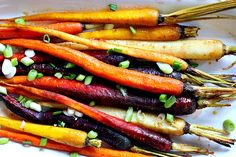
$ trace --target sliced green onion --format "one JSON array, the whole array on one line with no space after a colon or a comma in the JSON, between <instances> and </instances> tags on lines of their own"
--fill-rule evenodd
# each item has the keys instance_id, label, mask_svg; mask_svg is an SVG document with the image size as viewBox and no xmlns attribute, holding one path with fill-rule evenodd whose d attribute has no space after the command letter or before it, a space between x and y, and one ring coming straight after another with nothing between
<instances>
[{"instance_id":1,"label":"sliced green onion","mask_svg":"<svg viewBox=\"0 0 236 157\"><path fill-rule=\"evenodd\" d=\"M95 106L96 102L95 104L95 101L91 101L89 104L89 106Z\"/></svg>"},{"instance_id":2,"label":"sliced green onion","mask_svg":"<svg viewBox=\"0 0 236 157\"><path fill-rule=\"evenodd\" d=\"M144 121L145 117L145 113L143 113L140 109L137 113L137 121L141 123L142 122Z\"/></svg>"},{"instance_id":3,"label":"sliced green onion","mask_svg":"<svg viewBox=\"0 0 236 157\"><path fill-rule=\"evenodd\" d=\"M132 34L136 34L136 29L135 31L134 27L130 26L130 30Z\"/></svg>"},{"instance_id":4,"label":"sliced green onion","mask_svg":"<svg viewBox=\"0 0 236 157\"><path fill-rule=\"evenodd\" d=\"M104 26L104 30L110 30L114 28L114 24L105 24Z\"/></svg>"},{"instance_id":5,"label":"sliced green onion","mask_svg":"<svg viewBox=\"0 0 236 157\"><path fill-rule=\"evenodd\" d=\"M92 130L90 131L89 131L88 135L87 133L88 138L93 139L97 137L98 135L98 133Z\"/></svg>"},{"instance_id":6,"label":"sliced green onion","mask_svg":"<svg viewBox=\"0 0 236 157\"><path fill-rule=\"evenodd\" d=\"M13 51L11 46L9 45L8 44L3 52L3 54L5 58L9 58L13 56Z\"/></svg>"},{"instance_id":7,"label":"sliced green onion","mask_svg":"<svg viewBox=\"0 0 236 157\"><path fill-rule=\"evenodd\" d=\"M67 79L72 80L76 78L76 74L72 73L68 76L63 76L64 79Z\"/></svg>"},{"instance_id":8,"label":"sliced green onion","mask_svg":"<svg viewBox=\"0 0 236 157\"><path fill-rule=\"evenodd\" d=\"M36 70L32 69L33 70L30 70L27 76L27 80L30 81L32 81L36 79L38 72Z\"/></svg>"},{"instance_id":9,"label":"sliced green onion","mask_svg":"<svg viewBox=\"0 0 236 157\"><path fill-rule=\"evenodd\" d=\"M22 100L23 100L24 96L20 95L17 99L18 103L19 102Z\"/></svg>"},{"instance_id":10,"label":"sliced green onion","mask_svg":"<svg viewBox=\"0 0 236 157\"><path fill-rule=\"evenodd\" d=\"M74 68L75 66L75 64L71 63L67 63L65 66L65 68Z\"/></svg>"},{"instance_id":11,"label":"sliced green onion","mask_svg":"<svg viewBox=\"0 0 236 157\"><path fill-rule=\"evenodd\" d=\"M43 41L46 43L50 43L50 36L47 34L46 33L43 37Z\"/></svg>"},{"instance_id":12,"label":"sliced green onion","mask_svg":"<svg viewBox=\"0 0 236 157\"><path fill-rule=\"evenodd\" d=\"M130 64L130 61L128 60L124 61L123 61L119 63L119 67L124 68L128 68Z\"/></svg>"},{"instance_id":13,"label":"sliced green onion","mask_svg":"<svg viewBox=\"0 0 236 157\"><path fill-rule=\"evenodd\" d=\"M3 63L2 64L2 72L5 76L11 74L13 71L13 67L11 61L8 59L4 59Z\"/></svg>"},{"instance_id":14,"label":"sliced green onion","mask_svg":"<svg viewBox=\"0 0 236 157\"><path fill-rule=\"evenodd\" d=\"M172 107L176 102L176 97L174 96L172 96L168 98L165 103L164 106L166 109Z\"/></svg>"},{"instance_id":15,"label":"sliced green onion","mask_svg":"<svg viewBox=\"0 0 236 157\"><path fill-rule=\"evenodd\" d=\"M51 114L53 115L56 116L54 115L59 115L63 113L63 111L56 111Z\"/></svg>"},{"instance_id":16,"label":"sliced green onion","mask_svg":"<svg viewBox=\"0 0 236 157\"><path fill-rule=\"evenodd\" d=\"M123 96L127 96L128 93L126 88L122 86L118 85L116 85L116 88L119 89L119 90Z\"/></svg>"},{"instance_id":17,"label":"sliced green onion","mask_svg":"<svg viewBox=\"0 0 236 157\"><path fill-rule=\"evenodd\" d=\"M9 142L9 138L0 138L0 145L3 145L8 143Z\"/></svg>"},{"instance_id":18,"label":"sliced green onion","mask_svg":"<svg viewBox=\"0 0 236 157\"><path fill-rule=\"evenodd\" d=\"M42 108L40 104L33 102L31 102L29 108L38 112L41 112L42 110Z\"/></svg>"},{"instance_id":19,"label":"sliced green onion","mask_svg":"<svg viewBox=\"0 0 236 157\"><path fill-rule=\"evenodd\" d=\"M0 52L3 52L5 50L6 46L4 44L0 43Z\"/></svg>"},{"instance_id":20,"label":"sliced green onion","mask_svg":"<svg viewBox=\"0 0 236 157\"><path fill-rule=\"evenodd\" d=\"M47 145L47 138L41 138L39 146L43 147Z\"/></svg>"},{"instance_id":21,"label":"sliced green onion","mask_svg":"<svg viewBox=\"0 0 236 157\"><path fill-rule=\"evenodd\" d=\"M61 121L58 121L58 126L61 127L65 127L66 123L65 125L65 122Z\"/></svg>"},{"instance_id":22,"label":"sliced green onion","mask_svg":"<svg viewBox=\"0 0 236 157\"><path fill-rule=\"evenodd\" d=\"M159 101L165 103L167 100L167 95L165 94L161 94L159 97Z\"/></svg>"},{"instance_id":23,"label":"sliced green onion","mask_svg":"<svg viewBox=\"0 0 236 157\"><path fill-rule=\"evenodd\" d=\"M43 77L44 76L43 73L38 73L37 76L38 79Z\"/></svg>"},{"instance_id":24,"label":"sliced green onion","mask_svg":"<svg viewBox=\"0 0 236 157\"><path fill-rule=\"evenodd\" d=\"M51 67L56 68L56 66L52 63L50 63L50 65Z\"/></svg>"},{"instance_id":25,"label":"sliced green onion","mask_svg":"<svg viewBox=\"0 0 236 157\"><path fill-rule=\"evenodd\" d=\"M30 141L24 141L22 142L23 146L28 146L32 145L32 142Z\"/></svg>"},{"instance_id":26,"label":"sliced green onion","mask_svg":"<svg viewBox=\"0 0 236 157\"><path fill-rule=\"evenodd\" d=\"M79 74L76 78L77 81L83 81L84 80L86 76L82 74Z\"/></svg>"},{"instance_id":27,"label":"sliced green onion","mask_svg":"<svg viewBox=\"0 0 236 157\"><path fill-rule=\"evenodd\" d=\"M114 52L119 53L123 52L122 51L122 49L116 48L110 48L112 49L108 49L107 52L109 54L113 54Z\"/></svg>"},{"instance_id":28,"label":"sliced green onion","mask_svg":"<svg viewBox=\"0 0 236 157\"><path fill-rule=\"evenodd\" d=\"M13 67L14 65L14 67L18 65L18 61L17 58L12 58L11 61Z\"/></svg>"},{"instance_id":29,"label":"sliced green onion","mask_svg":"<svg viewBox=\"0 0 236 157\"><path fill-rule=\"evenodd\" d=\"M63 75L61 74L63 73L58 72L54 74L55 77L59 79L61 79Z\"/></svg>"},{"instance_id":30,"label":"sliced green onion","mask_svg":"<svg viewBox=\"0 0 236 157\"><path fill-rule=\"evenodd\" d=\"M86 76L85 81L84 79L84 84L87 85L91 84L93 77L94 76Z\"/></svg>"},{"instance_id":31,"label":"sliced green onion","mask_svg":"<svg viewBox=\"0 0 236 157\"><path fill-rule=\"evenodd\" d=\"M15 23L18 24L25 25L26 23L24 19L22 18L17 18L16 20L15 18Z\"/></svg>"},{"instance_id":32,"label":"sliced green onion","mask_svg":"<svg viewBox=\"0 0 236 157\"><path fill-rule=\"evenodd\" d=\"M28 99L24 97L19 101L24 107L24 104Z\"/></svg>"},{"instance_id":33,"label":"sliced green onion","mask_svg":"<svg viewBox=\"0 0 236 157\"><path fill-rule=\"evenodd\" d=\"M0 93L6 95L7 95L7 89L4 87L0 86Z\"/></svg>"},{"instance_id":34,"label":"sliced green onion","mask_svg":"<svg viewBox=\"0 0 236 157\"><path fill-rule=\"evenodd\" d=\"M181 71L182 69L182 64L180 62L176 61L174 61L173 64L173 69L177 71Z\"/></svg>"},{"instance_id":35,"label":"sliced green onion","mask_svg":"<svg viewBox=\"0 0 236 157\"><path fill-rule=\"evenodd\" d=\"M199 66L199 64L194 62L191 62L189 63L191 67L195 68Z\"/></svg>"},{"instance_id":36,"label":"sliced green onion","mask_svg":"<svg viewBox=\"0 0 236 157\"><path fill-rule=\"evenodd\" d=\"M130 122L132 120L133 114L133 107L129 107L126 113L124 121L125 120L126 122Z\"/></svg>"},{"instance_id":37,"label":"sliced green onion","mask_svg":"<svg viewBox=\"0 0 236 157\"><path fill-rule=\"evenodd\" d=\"M34 60L30 59L32 58L27 57L23 57L20 62L24 64L26 66L28 66L34 63Z\"/></svg>"},{"instance_id":38,"label":"sliced green onion","mask_svg":"<svg viewBox=\"0 0 236 157\"><path fill-rule=\"evenodd\" d=\"M230 132L234 131L235 129L235 124L229 119L225 120L223 123L223 127L225 131Z\"/></svg>"},{"instance_id":39,"label":"sliced green onion","mask_svg":"<svg viewBox=\"0 0 236 157\"><path fill-rule=\"evenodd\" d=\"M174 116L172 114L168 114L167 112L166 119L167 121L171 123L174 121Z\"/></svg>"},{"instance_id":40,"label":"sliced green onion","mask_svg":"<svg viewBox=\"0 0 236 157\"><path fill-rule=\"evenodd\" d=\"M70 157L78 157L80 155L76 152L72 152L74 153L70 153Z\"/></svg>"},{"instance_id":41,"label":"sliced green onion","mask_svg":"<svg viewBox=\"0 0 236 157\"><path fill-rule=\"evenodd\" d=\"M110 4L108 5L111 11L116 11L118 8L119 7L115 4Z\"/></svg>"},{"instance_id":42,"label":"sliced green onion","mask_svg":"<svg viewBox=\"0 0 236 157\"><path fill-rule=\"evenodd\" d=\"M27 108L30 108L30 104L34 101L30 100L27 100L24 104L23 102L23 106Z\"/></svg>"},{"instance_id":43,"label":"sliced green onion","mask_svg":"<svg viewBox=\"0 0 236 157\"><path fill-rule=\"evenodd\" d=\"M157 62L156 64L157 64L160 70L166 74L171 74L173 71L173 69L169 64Z\"/></svg>"},{"instance_id":44,"label":"sliced green onion","mask_svg":"<svg viewBox=\"0 0 236 157\"><path fill-rule=\"evenodd\" d=\"M35 56L35 54L34 50L28 49L25 51L25 55L30 58L31 58Z\"/></svg>"}]
</instances>

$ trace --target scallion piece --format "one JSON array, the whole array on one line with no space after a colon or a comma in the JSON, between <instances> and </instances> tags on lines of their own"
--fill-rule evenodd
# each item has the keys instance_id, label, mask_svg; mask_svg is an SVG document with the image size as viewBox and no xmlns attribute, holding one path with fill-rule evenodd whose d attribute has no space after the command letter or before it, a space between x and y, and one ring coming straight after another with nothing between
<instances>
[{"instance_id":1,"label":"scallion piece","mask_svg":"<svg viewBox=\"0 0 236 157\"><path fill-rule=\"evenodd\" d=\"M11 61L13 67L14 65L14 67L18 65L18 61L17 58L12 58Z\"/></svg>"},{"instance_id":2,"label":"scallion piece","mask_svg":"<svg viewBox=\"0 0 236 157\"><path fill-rule=\"evenodd\" d=\"M71 63L67 63L65 66L65 68L74 68L75 66L75 64Z\"/></svg>"},{"instance_id":3,"label":"scallion piece","mask_svg":"<svg viewBox=\"0 0 236 157\"><path fill-rule=\"evenodd\" d=\"M6 46L4 44L0 43L0 52L3 52L5 50Z\"/></svg>"},{"instance_id":4,"label":"scallion piece","mask_svg":"<svg viewBox=\"0 0 236 157\"><path fill-rule=\"evenodd\" d=\"M74 153L70 153L70 157L78 157L80 155L76 152L72 152Z\"/></svg>"},{"instance_id":5,"label":"scallion piece","mask_svg":"<svg viewBox=\"0 0 236 157\"><path fill-rule=\"evenodd\" d=\"M25 51L25 55L30 58L31 58L35 56L35 54L34 50L28 49Z\"/></svg>"},{"instance_id":6,"label":"scallion piece","mask_svg":"<svg viewBox=\"0 0 236 157\"><path fill-rule=\"evenodd\" d=\"M128 92L127 94L127 89L125 87L118 85L116 85L116 88L120 90L120 91L123 96L127 96Z\"/></svg>"},{"instance_id":7,"label":"scallion piece","mask_svg":"<svg viewBox=\"0 0 236 157\"><path fill-rule=\"evenodd\" d=\"M164 106L166 109L172 107L176 102L176 97L174 96L172 96L168 98L165 103Z\"/></svg>"},{"instance_id":8,"label":"scallion piece","mask_svg":"<svg viewBox=\"0 0 236 157\"><path fill-rule=\"evenodd\" d=\"M89 104L89 106L95 106L96 102L95 104L95 101L91 101Z\"/></svg>"},{"instance_id":9,"label":"scallion piece","mask_svg":"<svg viewBox=\"0 0 236 157\"><path fill-rule=\"evenodd\" d=\"M83 81L84 80L86 76L82 74L79 74L76 78L77 81Z\"/></svg>"},{"instance_id":10,"label":"scallion piece","mask_svg":"<svg viewBox=\"0 0 236 157\"><path fill-rule=\"evenodd\" d=\"M8 143L9 142L9 138L0 138L0 145L3 145Z\"/></svg>"},{"instance_id":11,"label":"scallion piece","mask_svg":"<svg viewBox=\"0 0 236 157\"><path fill-rule=\"evenodd\" d=\"M19 101L24 107L24 104L27 100L28 99L24 97Z\"/></svg>"},{"instance_id":12,"label":"scallion piece","mask_svg":"<svg viewBox=\"0 0 236 157\"><path fill-rule=\"evenodd\" d=\"M56 68L56 67L53 63L49 63L51 67Z\"/></svg>"},{"instance_id":13,"label":"scallion piece","mask_svg":"<svg viewBox=\"0 0 236 157\"><path fill-rule=\"evenodd\" d=\"M63 76L64 79L67 79L72 80L76 78L76 74L72 73L68 76Z\"/></svg>"},{"instance_id":14,"label":"scallion piece","mask_svg":"<svg viewBox=\"0 0 236 157\"><path fill-rule=\"evenodd\" d=\"M19 102L25 97L21 95L20 95L17 99L18 103Z\"/></svg>"},{"instance_id":15,"label":"scallion piece","mask_svg":"<svg viewBox=\"0 0 236 157\"><path fill-rule=\"evenodd\" d=\"M34 101L30 100L27 100L24 104L23 102L23 106L26 108L30 108L30 104Z\"/></svg>"},{"instance_id":16,"label":"scallion piece","mask_svg":"<svg viewBox=\"0 0 236 157\"><path fill-rule=\"evenodd\" d=\"M166 116L166 120L171 123L174 121L174 116L172 114L168 114L167 112Z\"/></svg>"},{"instance_id":17,"label":"scallion piece","mask_svg":"<svg viewBox=\"0 0 236 157\"><path fill-rule=\"evenodd\" d=\"M26 66L28 66L34 63L34 60L30 59L32 58L27 57L23 57L20 62L24 64Z\"/></svg>"},{"instance_id":18,"label":"scallion piece","mask_svg":"<svg viewBox=\"0 0 236 157\"><path fill-rule=\"evenodd\" d=\"M63 113L63 111L56 111L51 114L53 115L56 116L54 115L59 115Z\"/></svg>"},{"instance_id":19,"label":"scallion piece","mask_svg":"<svg viewBox=\"0 0 236 157\"><path fill-rule=\"evenodd\" d=\"M90 131L89 131L88 135L87 133L88 138L93 139L97 137L98 135L98 133L92 130Z\"/></svg>"},{"instance_id":20,"label":"scallion piece","mask_svg":"<svg viewBox=\"0 0 236 157\"><path fill-rule=\"evenodd\" d=\"M125 69L129 67L130 63L130 61L128 60L124 61L123 61L119 63L119 67L124 68L125 68Z\"/></svg>"},{"instance_id":21,"label":"scallion piece","mask_svg":"<svg viewBox=\"0 0 236 157\"><path fill-rule=\"evenodd\" d=\"M38 79L43 77L44 76L43 73L38 73L37 76Z\"/></svg>"},{"instance_id":22,"label":"scallion piece","mask_svg":"<svg viewBox=\"0 0 236 157\"><path fill-rule=\"evenodd\" d=\"M105 24L104 26L104 30L109 30L113 29L115 25L113 24Z\"/></svg>"},{"instance_id":23,"label":"scallion piece","mask_svg":"<svg viewBox=\"0 0 236 157\"><path fill-rule=\"evenodd\" d=\"M129 107L126 113L124 121L125 120L126 122L130 122L132 120L133 114L133 107Z\"/></svg>"},{"instance_id":24,"label":"scallion piece","mask_svg":"<svg viewBox=\"0 0 236 157\"><path fill-rule=\"evenodd\" d=\"M132 34L136 34L136 31L133 26L130 26L130 30Z\"/></svg>"},{"instance_id":25,"label":"scallion piece","mask_svg":"<svg viewBox=\"0 0 236 157\"><path fill-rule=\"evenodd\" d=\"M194 62L190 62L190 64L189 62L190 66L194 68L198 67L199 64Z\"/></svg>"},{"instance_id":26,"label":"scallion piece","mask_svg":"<svg viewBox=\"0 0 236 157\"><path fill-rule=\"evenodd\" d=\"M108 49L107 52L109 54L113 54L114 52L119 53L123 52L122 51L122 49L116 48L110 48L112 49Z\"/></svg>"},{"instance_id":27,"label":"scallion piece","mask_svg":"<svg viewBox=\"0 0 236 157\"><path fill-rule=\"evenodd\" d=\"M0 93L6 95L7 95L7 89L4 87L0 86Z\"/></svg>"},{"instance_id":28,"label":"scallion piece","mask_svg":"<svg viewBox=\"0 0 236 157\"><path fill-rule=\"evenodd\" d=\"M15 23L18 24L25 25L26 23L24 19L22 18L17 18L16 20L15 18Z\"/></svg>"},{"instance_id":29,"label":"scallion piece","mask_svg":"<svg viewBox=\"0 0 236 157\"><path fill-rule=\"evenodd\" d=\"M11 46L9 45L8 44L3 52L3 54L5 58L9 58L13 56L13 51Z\"/></svg>"},{"instance_id":30,"label":"scallion piece","mask_svg":"<svg viewBox=\"0 0 236 157\"><path fill-rule=\"evenodd\" d=\"M55 77L59 79L61 79L63 75L61 74L63 73L58 72L54 74Z\"/></svg>"},{"instance_id":31,"label":"scallion piece","mask_svg":"<svg viewBox=\"0 0 236 157\"><path fill-rule=\"evenodd\" d=\"M46 33L43 37L43 41L46 43L50 43L50 36L47 34Z\"/></svg>"},{"instance_id":32,"label":"scallion piece","mask_svg":"<svg viewBox=\"0 0 236 157\"><path fill-rule=\"evenodd\" d=\"M166 74L171 74L173 71L173 69L169 64L157 62L156 64L157 64L160 70Z\"/></svg>"},{"instance_id":33,"label":"scallion piece","mask_svg":"<svg viewBox=\"0 0 236 157\"><path fill-rule=\"evenodd\" d=\"M33 70L30 70L27 76L27 80L30 81L32 81L36 79L38 72L36 70L32 69Z\"/></svg>"},{"instance_id":34,"label":"scallion piece","mask_svg":"<svg viewBox=\"0 0 236 157\"><path fill-rule=\"evenodd\" d=\"M223 123L223 127L225 131L230 132L234 131L235 129L235 124L229 119L225 120Z\"/></svg>"},{"instance_id":35,"label":"scallion piece","mask_svg":"<svg viewBox=\"0 0 236 157\"><path fill-rule=\"evenodd\" d=\"M180 62L176 61L174 61L173 64L173 69L177 71L181 71L182 69L182 64Z\"/></svg>"},{"instance_id":36,"label":"scallion piece","mask_svg":"<svg viewBox=\"0 0 236 157\"><path fill-rule=\"evenodd\" d=\"M167 99L167 95L165 94L161 94L159 97L159 101L165 103Z\"/></svg>"},{"instance_id":37,"label":"scallion piece","mask_svg":"<svg viewBox=\"0 0 236 157\"><path fill-rule=\"evenodd\" d=\"M32 145L32 142L30 141L24 141L22 142L23 146L28 146Z\"/></svg>"},{"instance_id":38,"label":"scallion piece","mask_svg":"<svg viewBox=\"0 0 236 157\"><path fill-rule=\"evenodd\" d=\"M58 121L58 126L61 127L65 127L66 123L65 125L65 122L61 121Z\"/></svg>"},{"instance_id":39,"label":"scallion piece","mask_svg":"<svg viewBox=\"0 0 236 157\"><path fill-rule=\"evenodd\" d=\"M115 4L110 4L108 5L111 11L116 11L118 8L119 7Z\"/></svg>"},{"instance_id":40,"label":"scallion piece","mask_svg":"<svg viewBox=\"0 0 236 157\"><path fill-rule=\"evenodd\" d=\"M87 85L91 84L93 77L94 76L86 76L85 81L84 79L84 84Z\"/></svg>"},{"instance_id":41,"label":"scallion piece","mask_svg":"<svg viewBox=\"0 0 236 157\"><path fill-rule=\"evenodd\" d=\"M47 138L41 138L39 146L43 147L47 145Z\"/></svg>"}]
</instances>

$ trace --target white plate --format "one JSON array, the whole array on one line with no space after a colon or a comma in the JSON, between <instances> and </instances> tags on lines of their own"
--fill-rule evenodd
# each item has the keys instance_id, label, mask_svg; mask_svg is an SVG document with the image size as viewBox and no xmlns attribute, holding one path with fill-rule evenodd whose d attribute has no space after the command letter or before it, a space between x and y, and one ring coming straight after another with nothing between
<instances>
[{"instance_id":1,"label":"white plate","mask_svg":"<svg viewBox=\"0 0 236 157\"><path fill-rule=\"evenodd\" d=\"M161 13L168 13L183 8L217 1L213 0L140 0L91 0L84 1L80 0L42 0L38 1L34 0L0 0L0 18L11 17L24 14L23 12L29 13L53 11L72 10L97 10L106 8L108 4L112 3L116 4L120 7L135 7L139 6L160 8ZM236 37L235 21L231 20L216 20L212 21L200 21L188 23L190 25L195 25L201 28L198 38L219 39L223 41L227 45L236 45ZM236 123L236 117L235 113L236 109L236 101L232 102L232 107L215 109L205 109L188 116L183 117L189 122L212 126L219 128L222 128L222 122L228 118L232 120ZM31 147L27 148L19 144L11 142L9 144L0 146L0 150L1 156L16 157L14 156L23 157L29 156L38 157L44 156L51 157L64 157L68 156L68 153L59 152L45 149L42 151L37 148ZM204 139L189 135L186 135L175 140L206 147L215 152L215 156L219 157L222 156L236 156L236 151L235 147L228 149ZM225 56L216 63L212 60L210 65L208 62L203 62L199 68L209 73L236 73L236 66L227 71L223 71L222 68L227 66L236 59L234 56ZM221 13L227 15L236 15L236 9ZM1 104L1 113L2 115L7 111L3 109L5 106ZM213 115L212 111L217 111L218 115ZM235 132L230 135L235 138L236 136Z\"/></svg>"}]
</instances>

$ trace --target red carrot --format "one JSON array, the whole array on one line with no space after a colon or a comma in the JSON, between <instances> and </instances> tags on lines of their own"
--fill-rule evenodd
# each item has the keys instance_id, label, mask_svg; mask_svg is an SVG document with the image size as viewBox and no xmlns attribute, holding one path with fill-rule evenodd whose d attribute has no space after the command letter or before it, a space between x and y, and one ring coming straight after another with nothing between
<instances>
[{"instance_id":1,"label":"red carrot","mask_svg":"<svg viewBox=\"0 0 236 157\"><path fill-rule=\"evenodd\" d=\"M46 146L42 147L43 148L53 149L56 150L70 152L78 152L79 154L88 156L93 157L137 157L149 157L151 156L125 151L120 151L104 148L87 147L81 148L74 147L62 144L49 140L47 140ZM8 138L12 141L20 143L22 143L25 141L30 141L33 146L40 147L40 145L41 137L20 133L15 132L6 130L0 130L0 136L3 137Z\"/></svg>"},{"instance_id":2,"label":"red carrot","mask_svg":"<svg viewBox=\"0 0 236 157\"><path fill-rule=\"evenodd\" d=\"M0 39L15 38L35 38L40 37L44 34L35 32L32 31L22 30L15 28L10 28L0 27ZM46 25L41 27L57 30L71 34L75 34L79 33L83 31L83 25L81 23L77 22L63 22L59 23L52 24Z\"/></svg>"},{"instance_id":3,"label":"red carrot","mask_svg":"<svg viewBox=\"0 0 236 157\"><path fill-rule=\"evenodd\" d=\"M110 65L103 62L95 58L81 52L68 48L49 43L45 43L40 41L27 39L12 39L8 40L4 40L0 43L6 44L28 48L44 52L53 56L57 57L75 64L83 68L89 72L95 75L114 82L127 86L155 93L163 93L177 95L181 94L183 91L184 83L180 81L175 79L152 75L121 68Z\"/></svg>"}]
</instances>

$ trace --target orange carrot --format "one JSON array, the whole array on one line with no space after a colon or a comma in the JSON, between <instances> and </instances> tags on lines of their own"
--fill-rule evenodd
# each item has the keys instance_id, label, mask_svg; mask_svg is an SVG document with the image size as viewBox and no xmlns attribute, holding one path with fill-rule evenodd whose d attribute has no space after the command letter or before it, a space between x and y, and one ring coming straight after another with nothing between
<instances>
[{"instance_id":1,"label":"orange carrot","mask_svg":"<svg viewBox=\"0 0 236 157\"><path fill-rule=\"evenodd\" d=\"M21 30L14 28L10 28L0 27L0 39L13 38L33 38L40 37L44 34L35 32L25 30ZM81 23L77 22L64 22L60 23L50 24L41 27L57 30L71 34L76 34L82 32L83 28L83 25Z\"/></svg>"},{"instance_id":2,"label":"orange carrot","mask_svg":"<svg viewBox=\"0 0 236 157\"><path fill-rule=\"evenodd\" d=\"M186 70L188 66L188 64L183 60L173 56L167 54L159 53L155 51L145 50L132 47L118 45L118 44L109 43L104 41L98 40L87 39L83 38L73 35L63 32L46 28L34 26L19 25L11 24L0 24L0 26L5 27L11 27L18 28L23 30L34 31L40 33L42 33L57 37L66 41L69 41L78 43L91 47L104 50L115 49L120 53L131 56L137 58L139 58L155 62L161 62L173 65L176 63L174 62L179 62L181 65L182 70Z\"/></svg>"},{"instance_id":3,"label":"orange carrot","mask_svg":"<svg viewBox=\"0 0 236 157\"><path fill-rule=\"evenodd\" d=\"M72 152L78 152L79 154L88 156L93 157L151 157L151 156L135 153L130 152L126 151L121 151L104 148L87 147L81 148L74 147L62 144L49 140L47 142L46 146L42 147L40 145L41 137L16 132L5 130L0 130L0 136L3 137L8 138L12 141L19 143L23 143L25 141L30 141L33 146L38 147L52 149L61 151Z\"/></svg>"},{"instance_id":4,"label":"orange carrot","mask_svg":"<svg viewBox=\"0 0 236 157\"><path fill-rule=\"evenodd\" d=\"M91 73L95 75L115 82L123 85L155 93L163 93L177 95L182 94L183 90L184 83L178 80L172 79L173 78L168 78L146 74L134 71L113 66L100 61L95 58L81 52L72 49L49 43L45 43L40 41L27 39L13 39L1 41L1 43L6 44L24 47L44 52L56 57L57 57L75 64L83 68Z\"/></svg>"}]
</instances>

